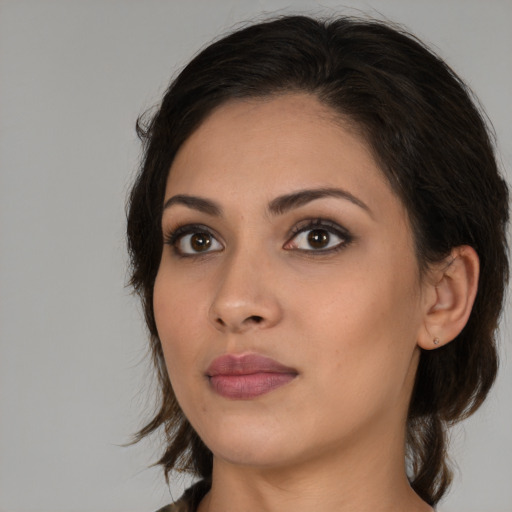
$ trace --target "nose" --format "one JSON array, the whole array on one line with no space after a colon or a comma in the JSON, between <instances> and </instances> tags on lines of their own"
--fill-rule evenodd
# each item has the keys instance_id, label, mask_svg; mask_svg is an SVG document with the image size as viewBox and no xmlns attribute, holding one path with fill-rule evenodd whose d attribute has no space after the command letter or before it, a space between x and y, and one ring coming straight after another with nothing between
<instances>
[{"instance_id":1,"label":"nose","mask_svg":"<svg viewBox=\"0 0 512 512\"><path fill-rule=\"evenodd\" d=\"M261 258L257 258L242 254L238 254L228 260L221 270L218 280L218 286L208 313L210 322L219 330L223 332L241 333L255 329L265 329L275 326L281 320L283 312L278 297L279 292L276 288L276 279L272 274L269 262Z\"/></svg>"}]
</instances>

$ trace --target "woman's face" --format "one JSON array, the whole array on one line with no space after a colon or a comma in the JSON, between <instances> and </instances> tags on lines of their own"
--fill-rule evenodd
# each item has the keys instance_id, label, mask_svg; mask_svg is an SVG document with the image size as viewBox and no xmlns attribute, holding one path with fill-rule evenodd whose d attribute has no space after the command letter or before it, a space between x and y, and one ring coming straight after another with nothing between
<instances>
[{"instance_id":1,"label":"woman's face","mask_svg":"<svg viewBox=\"0 0 512 512\"><path fill-rule=\"evenodd\" d=\"M395 440L402 447L405 418L419 355L416 341L423 322L425 306L410 226L404 207L392 191L362 138L333 118L333 114L310 95L291 94L270 99L232 102L216 110L182 146L172 165L167 184L162 229L166 241L154 289L154 312L170 378L177 398L190 423L218 459L230 463L266 467L293 464L327 454L341 453L356 446L372 449Z\"/></svg>"}]
</instances>

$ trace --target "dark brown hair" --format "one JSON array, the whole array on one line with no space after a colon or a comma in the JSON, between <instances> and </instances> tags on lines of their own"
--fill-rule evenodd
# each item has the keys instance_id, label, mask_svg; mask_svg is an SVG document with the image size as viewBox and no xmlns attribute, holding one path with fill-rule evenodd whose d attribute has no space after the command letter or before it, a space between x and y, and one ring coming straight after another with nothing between
<instances>
[{"instance_id":1,"label":"dark brown hair","mask_svg":"<svg viewBox=\"0 0 512 512\"><path fill-rule=\"evenodd\" d=\"M170 85L157 112L148 120L139 120L138 133L144 145L144 157L128 204L128 242L132 268L131 283L142 300L161 392L161 403L153 419L138 434L138 440L163 427L168 445L160 461L167 475L171 469L189 470L208 480L212 470L212 455L185 418L175 398L166 369L153 312L153 287L162 252L161 215L167 176L178 148L217 106L237 98L263 97L290 92L309 92L343 118L351 121L363 134L383 172L406 207L413 227L418 261L422 270L446 257L452 248L468 244L478 252L481 268L479 286L474 308L466 326L454 341L438 349L422 352L407 421L408 472L412 487L428 504L435 505L446 491L451 479L446 453L446 429L472 413L482 404L495 378L497 369L495 333L503 302L508 266L505 231L508 218L508 190L498 171L489 130L467 87L440 58L402 29L374 21L346 18L322 21L300 16L290 16L249 26L216 41L196 56Z\"/></svg>"}]
</instances>

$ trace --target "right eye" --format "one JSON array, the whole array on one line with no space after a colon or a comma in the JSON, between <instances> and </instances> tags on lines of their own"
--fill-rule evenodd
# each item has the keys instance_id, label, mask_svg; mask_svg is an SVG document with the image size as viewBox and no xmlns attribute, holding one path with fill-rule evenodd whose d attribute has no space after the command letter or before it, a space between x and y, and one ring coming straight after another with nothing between
<instances>
[{"instance_id":1,"label":"right eye","mask_svg":"<svg viewBox=\"0 0 512 512\"><path fill-rule=\"evenodd\" d=\"M198 255L213 252L217 252L223 250L222 244L216 239L214 235L203 227L199 226L185 226L177 229L166 238L166 243L172 246L179 255L190 256Z\"/></svg>"}]
</instances>

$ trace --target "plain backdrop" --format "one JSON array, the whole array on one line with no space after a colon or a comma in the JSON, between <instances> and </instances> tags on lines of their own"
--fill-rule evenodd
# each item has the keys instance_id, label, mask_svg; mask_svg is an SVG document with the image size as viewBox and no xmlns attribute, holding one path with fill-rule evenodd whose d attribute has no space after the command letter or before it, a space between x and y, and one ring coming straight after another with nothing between
<instances>
[{"instance_id":1,"label":"plain backdrop","mask_svg":"<svg viewBox=\"0 0 512 512\"><path fill-rule=\"evenodd\" d=\"M158 102L171 77L206 43L239 22L263 18L264 14L290 12L367 14L403 23L444 57L470 84L494 123L503 170L511 177L512 159L512 2L507 0L380 0L339 2L227 0L0 0L0 510L4 512L150 512L178 497L189 479L178 474L169 490L159 469L147 469L158 455L158 442L122 447L149 413L153 402L152 383L146 355L146 337L140 309L127 288L124 231L126 194L136 168L140 150L133 127L139 113ZM501 333L502 367L491 397L479 413L454 432L453 454L459 468L452 491L439 509L446 512L512 512L512 434L511 309L508 303Z\"/></svg>"}]
</instances>

